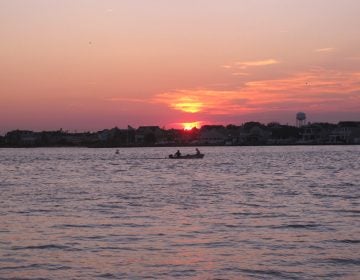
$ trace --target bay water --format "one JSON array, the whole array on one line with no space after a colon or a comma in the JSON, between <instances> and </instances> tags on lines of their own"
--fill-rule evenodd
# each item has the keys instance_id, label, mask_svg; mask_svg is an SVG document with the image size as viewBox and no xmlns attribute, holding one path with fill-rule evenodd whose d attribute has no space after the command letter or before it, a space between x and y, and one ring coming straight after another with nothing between
<instances>
[{"instance_id":1,"label":"bay water","mask_svg":"<svg viewBox=\"0 0 360 280\"><path fill-rule=\"evenodd\" d=\"M199 147L206 156L202 159L167 159L168 155L175 152L176 148L121 148L117 155L114 149L66 148L0 149L0 279L360 279L360 146L285 146L281 147ZM194 153L195 148L180 148L183 154Z\"/></svg>"}]
</instances>

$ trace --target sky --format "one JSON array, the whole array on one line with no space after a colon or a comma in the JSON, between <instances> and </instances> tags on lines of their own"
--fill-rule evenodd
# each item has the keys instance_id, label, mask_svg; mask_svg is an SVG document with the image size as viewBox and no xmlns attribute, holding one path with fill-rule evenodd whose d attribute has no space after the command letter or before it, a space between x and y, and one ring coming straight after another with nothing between
<instances>
[{"instance_id":1,"label":"sky","mask_svg":"<svg viewBox=\"0 0 360 280\"><path fill-rule=\"evenodd\" d=\"M104 128L149 125L156 125L167 128L181 128L186 123L200 126L206 124L241 124L248 121L271 122L294 125L296 112L305 112L309 122L360 121L360 0L352 0L172 0L0 0L0 134L14 129L45 130L96 131Z\"/></svg>"}]
</instances>

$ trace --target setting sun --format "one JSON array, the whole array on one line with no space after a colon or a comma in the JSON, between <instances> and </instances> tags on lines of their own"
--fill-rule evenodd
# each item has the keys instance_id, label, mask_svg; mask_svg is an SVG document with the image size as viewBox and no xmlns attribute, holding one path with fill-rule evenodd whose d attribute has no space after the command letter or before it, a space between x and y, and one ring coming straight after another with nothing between
<instances>
[{"instance_id":1,"label":"setting sun","mask_svg":"<svg viewBox=\"0 0 360 280\"><path fill-rule=\"evenodd\" d=\"M200 122L189 122L185 123L182 123L183 127L184 130L188 130L188 131L194 128L199 128L201 126Z\"/></svg>"}]
</instances>

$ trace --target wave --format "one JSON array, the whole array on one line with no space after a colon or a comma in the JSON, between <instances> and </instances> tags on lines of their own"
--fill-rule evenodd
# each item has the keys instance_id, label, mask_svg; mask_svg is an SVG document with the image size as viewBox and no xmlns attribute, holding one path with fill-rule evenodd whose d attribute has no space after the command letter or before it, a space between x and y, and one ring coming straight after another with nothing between
<instances>
[{"instance_id":1,"label":"wave","mask_svg":"<svg viewBox=\"0 0 360 280\"><path fill-rule=\"evenodd\" d=\"M57 250L65 250L70 248L70 247L65 245L51 244L47 244L43 245L35 245L27 246L14 246L10 249L15 250Z\"/></svg>"}]
</instances>

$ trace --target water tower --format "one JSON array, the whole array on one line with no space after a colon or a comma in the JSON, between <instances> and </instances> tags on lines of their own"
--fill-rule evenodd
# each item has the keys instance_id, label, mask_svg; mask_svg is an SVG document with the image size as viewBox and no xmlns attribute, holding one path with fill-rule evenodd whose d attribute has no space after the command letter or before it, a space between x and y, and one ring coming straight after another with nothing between
<instances>
[{"instance_id":1,"label":"water tower","mask_svg":"<svg viewBox=\"0 0 360 280\"><path fill-rule=\"evenodd\" d=\"M306 124L306 114L303 112L298 112L296 115L296 126L299 127L300 127Z\"/></svg>"}]
</instances>

